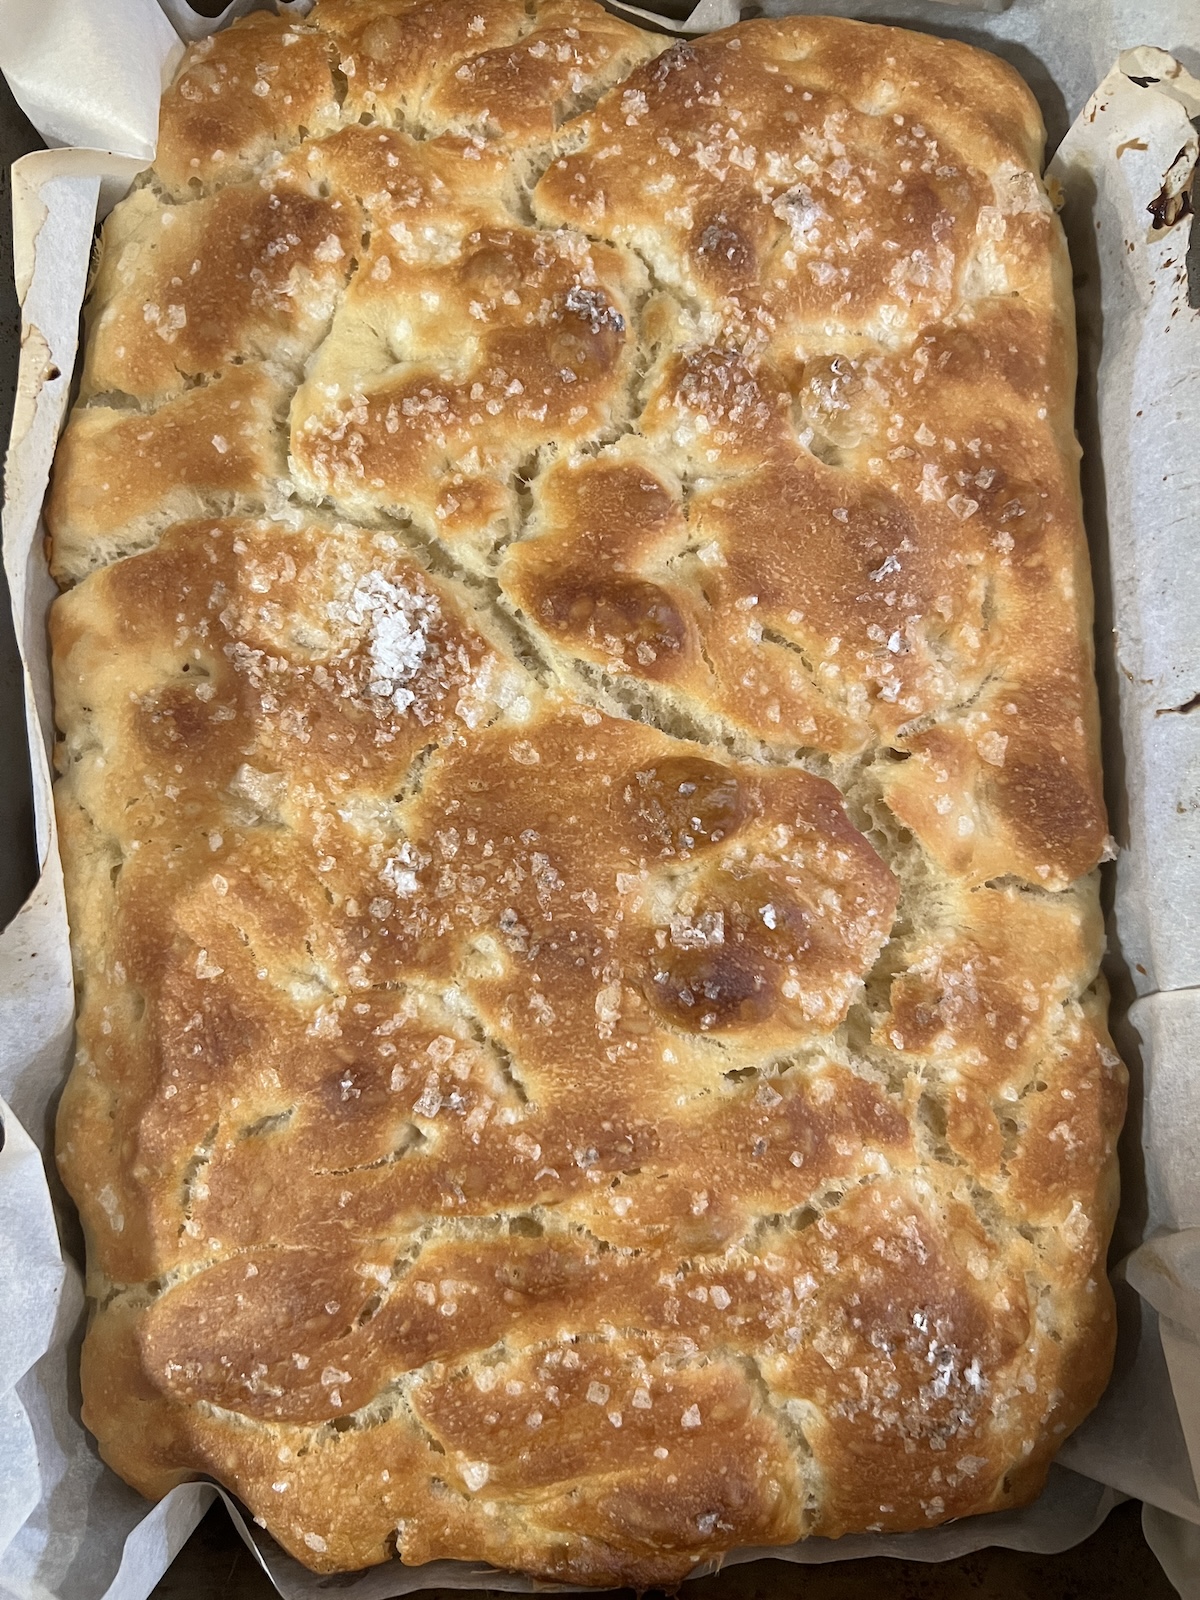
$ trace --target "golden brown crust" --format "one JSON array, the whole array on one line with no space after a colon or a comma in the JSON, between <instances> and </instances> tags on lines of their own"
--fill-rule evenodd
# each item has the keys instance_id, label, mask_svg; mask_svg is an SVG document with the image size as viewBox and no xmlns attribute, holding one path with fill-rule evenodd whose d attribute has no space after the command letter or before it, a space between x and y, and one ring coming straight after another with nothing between
<instances>
[{"instance_id":1,"label":"golden brown crust","mask_svg":"<svg viewBox=\"0 0 1200 1600\"><path fill-rule=\"evenodd\" d=\"M174 198L183 199L228 181L246 178L275 151L308 135L333 130L341 120L334 74L337 56L328 37L297 21L282 27L276 18L253 13L236 28L225 29L193 45L161 104L154 179Z\"/></svg>"},{"instance_id":2,"label":"golden brown crust","mask_svg":"<svg viewBox=\"0 0 1200 1600\"><path fill-rule=\"evenodd\" d=\"M363 117L438 132L476 133L519 148L544 145L556 129L583 105L663 47L663 41L609 15L595 0L493 0L482 6L471 0L322 0L310 19L336 42L346 83L344 111L348 121Z\"/></svg>"},{"instance_id":3,"label":"golden brown crust","mask_svg":"<svg viewBox=\"0 0 1200 1600\"><path fill-rule=\"evenodd\" d=\"M64 435L47 512L63 595L51 618L61 747L59 813L79 987L79 1057L61 1104L58 1160L84 1221L97 1311L84 1348L84 1416L116 1470L150 1496L200 1472L227 1483L293 1554L320 1572L460 1556L576 1584L668 1585L731 1548L870 1529L903 1530L1024 1503L1107 1379L1114 1325L1105 1271L1125 1077L1105 1032L1095 867L1104 849L1086 554L1079 517L1069 265L1037 171L1042 129L1029 93L1004 65L961 44L825 18L759 22L671 48L582 0L322 0L302 25L259 13L190 51L164 103L159 165L107 224L79 405Z\"/></svg>"},{"instance_id":4,"label":"golden brown crust","mask_svg":"<svg viewBox=\"0 0 1200 1600\"><path fill-rule=\"evenodd\" d=\"M338 291L351 272L361 229L359 208L338 195L323 197L319 185L288 165L260 182L229 186L184 206L160 202L150 187L139 189L115 210L104 231L101 258L92 291L89 336L82 378L82 397L128 396L142 403L160 402L246 358L272 361L299 370L326 330Z\"/></svg>"},{"instance_id":5,"label":"golden brown crust","mask_svg":"<svg viewBox=\"0 0 1200 1600\"><path fill-rule=\"evenodd\" d=\"M285 490L288 471L281 425L292 387L263 365L228 366L210 383L188 390L151 411L95 405L75 409L60 439L46 515L52 530L53 574L61 584L76 581L97 566L151 544L164 527L225 501L228 508L260 506Z\"/></svg>"}]
</instances>

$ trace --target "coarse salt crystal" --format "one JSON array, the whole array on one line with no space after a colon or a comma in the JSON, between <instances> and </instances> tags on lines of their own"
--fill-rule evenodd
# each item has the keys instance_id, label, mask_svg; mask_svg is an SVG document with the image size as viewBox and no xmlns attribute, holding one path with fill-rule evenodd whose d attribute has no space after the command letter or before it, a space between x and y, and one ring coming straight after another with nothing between
<instances>
[{"instance_id":1,"label":"coarse salt crystal","mask_svg":"<svg viewBox=\"0 0 1200 1600\"><path fill-rule=\"evenodd\" d=\"M367 626L370 669L369 694L390 699L397 713L406 711L417 697L408 685L435 652L429 633L440 614L435 597L408 588L376 571L362 576L346 602L332 603L328 609L332 620L346 622L356 627Z\"/></svg>"}]
</instances>

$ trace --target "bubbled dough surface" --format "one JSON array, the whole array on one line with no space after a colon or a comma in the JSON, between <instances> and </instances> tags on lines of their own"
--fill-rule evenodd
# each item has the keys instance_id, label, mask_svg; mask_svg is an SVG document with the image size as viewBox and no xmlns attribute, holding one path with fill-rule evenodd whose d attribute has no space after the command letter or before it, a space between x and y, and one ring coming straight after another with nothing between
<instances>
[{"instance_id":1,"label":"bubbled dough surface","mask_svg":"<svg viewBox=\"0 0 1200 1600\"><path fill-rule=\"evenodd\" d=\"M1107 1377L1113 1330L1105 1263L1125 1079L1105 1032L1095 868L1105 845L1076 464L1069 267L1038 173L1042 132L1030 95L1001 63L953 43L835 20L759 22L671 49L580 0L321 0L305 25L258 14L190 50L164 105L158 166L105 227L79 404L64 436L49 509L62 596L52 616L62 771L58 794L80 989L79 1058L62 1103L58 1156L85 1223L96 1315L84 1351L85 1414L111 1464L147 1495L201 1471L230 1485L289 1550L321 1572L457 1555L579 1583L669 1583L727 1549L872 1528L909 1529L1025 1501Z\"/></svg>"}]
</instances>

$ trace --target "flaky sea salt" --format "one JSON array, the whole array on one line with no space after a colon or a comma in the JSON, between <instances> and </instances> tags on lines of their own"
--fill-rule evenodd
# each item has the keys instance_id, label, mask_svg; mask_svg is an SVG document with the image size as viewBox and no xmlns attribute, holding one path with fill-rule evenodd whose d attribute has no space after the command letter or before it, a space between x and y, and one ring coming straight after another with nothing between
<instances>
[{"instance_id":1,"label":"flaky sea salt","mask_svg":"<svg viewBox=\"0 0 1200 1600\"><path fill-rule=\"evenodd\" d=\"M332 602L328 608L331 619L368 629L368 652L371 675L368 687L371 695L390 699L397 712L405 712L417 697L408 685L435 652L429 633L440 615L437 603L433 596L412 590L376 571L361 577L346 602Z\"/></svg>"}]
</instances>

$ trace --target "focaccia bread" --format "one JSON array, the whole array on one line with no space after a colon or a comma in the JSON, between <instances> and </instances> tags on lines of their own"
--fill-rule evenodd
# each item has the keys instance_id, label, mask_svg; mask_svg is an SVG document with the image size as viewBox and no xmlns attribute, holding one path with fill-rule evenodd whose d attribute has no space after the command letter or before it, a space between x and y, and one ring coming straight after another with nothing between
<instances>
[{"instance_id":1,"label":"focaccia bread","mask_svg":"<svg viewBox=\"0 0 1200 1600\"><path fill-rule=\"evenodd\" d=\"M60 824L79 983L79 1057L62 1102L58 1158L84 1223L95 1312L83 1353L84 1416L112 1467L149 1497L202 1473L228 1485L288 1550L319 1572L456 1556L580 1584L668 1584L731 1548L932 1524L1027 1502L1107 1379L1115 1330L1105 1260L1125 1078L1106 1031L1096 867L1106 850L1073 409L1075 358L1068 257L1039 173L1043 134L1034 99L1007 65L959 43L841 20L789 17L673 45L582 0L321 0L305 23L259 12L190 50L164 102L158 162L108 220L92 293L79 401L63 438L51 495Z\"/></svg>"}]
</instances>

